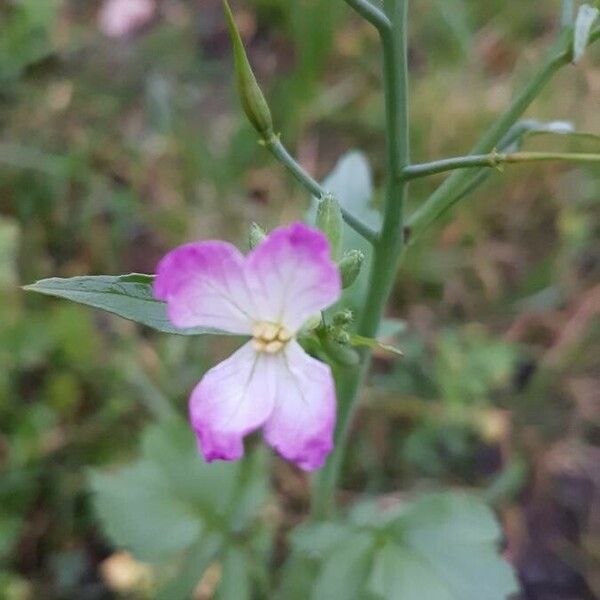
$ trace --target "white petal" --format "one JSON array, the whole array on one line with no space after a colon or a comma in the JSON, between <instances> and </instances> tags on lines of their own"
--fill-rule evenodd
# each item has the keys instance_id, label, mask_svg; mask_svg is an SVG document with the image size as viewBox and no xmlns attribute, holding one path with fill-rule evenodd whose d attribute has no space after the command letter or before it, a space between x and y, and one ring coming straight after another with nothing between
<instances>
[{"instance_id":1,"label":"white petal","mask_svg":"<svg viewBox=\"0 0 600 600\"><path fill-rule=\"evenodd\" d=\"M249 341L230 357L206 373L191 395L190 402L190 419L198 439L200 448L206 460L211 461L216 459L235 460L243 456L243 440L244 436L260 427L270 415L273 409L276 390L276 377L281 360L280 356L257 353Z\"/></svg>"},{"instance_id":2,"label":"white petal","mask_svg":"<svg viewBox=\"0 0 600 600\"><path fill-rule=\"evenodd\" d=\"M305 470L313 470L321 467L333 446L333 433L335 425L336 402L334 382L330 367L306 354L297 342L292 340L279 356L280 360L277 371L277 386L275 407L264 427L264 435L267 442L285 458Z\"/></svg>"}]
</instances>

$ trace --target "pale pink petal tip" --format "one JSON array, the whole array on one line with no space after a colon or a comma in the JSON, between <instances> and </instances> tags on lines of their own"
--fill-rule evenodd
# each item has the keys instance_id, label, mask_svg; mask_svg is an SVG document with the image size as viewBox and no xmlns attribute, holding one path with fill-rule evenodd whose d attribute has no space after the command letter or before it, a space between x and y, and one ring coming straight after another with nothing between
<instances>
[{"instance_id":1,"label":"pale pink petal tip","mask_svg":"<svg viewBox=\"0 0 600 600\"><path fill-rule=\"evenodd\" d=\"M126 37L145 25L153 18L156 8L155 0L105 0L98 16L98 26L101 32L105 35L113 38Z\"/></svg>"},{"instance_id":2,"label":"pale pink petal tip","mask_svg":"<svg viewBox=\"0 0 600 600\"><path fill-rule=\"evenodd\" d=\"M339 272L330 255L329 243L322 233L301 223L295 223L289 226L275 229L267 237L247 258L247 274L250 287L261 313L261 318L282 323L292 332L298 331L310 317L335 303L341 295L341 282Z\"/></svg>"}]
</instances>

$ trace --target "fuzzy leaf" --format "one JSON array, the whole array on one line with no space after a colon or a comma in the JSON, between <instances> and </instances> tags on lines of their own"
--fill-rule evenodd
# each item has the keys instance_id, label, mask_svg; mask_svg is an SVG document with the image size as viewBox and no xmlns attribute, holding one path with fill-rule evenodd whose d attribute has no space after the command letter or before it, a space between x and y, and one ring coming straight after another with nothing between
<instances>
[{"instance_id":1,"label":"fuzzy leaf","mask_svg":"<svg viewBox=\"0 0 600 600\"><path fill-rule=\"evenodd\" d=\"M183 600L189 598L203 572L212 561L225 557L229 548L239 543L240 535L250 529L266 500L267 488L261 455L255 455L237 463L206 464L199 455L194 437L186 423L176 418L147 427L143 437L141 457L131 465L114 472L92 472L90 478L94 506L106 533L116 546L130 551L139 560L155 563L172 578L158 595L161 600ZM244 512L239 510L239 504L251 499Z\"/></svg>"}]
</instances>

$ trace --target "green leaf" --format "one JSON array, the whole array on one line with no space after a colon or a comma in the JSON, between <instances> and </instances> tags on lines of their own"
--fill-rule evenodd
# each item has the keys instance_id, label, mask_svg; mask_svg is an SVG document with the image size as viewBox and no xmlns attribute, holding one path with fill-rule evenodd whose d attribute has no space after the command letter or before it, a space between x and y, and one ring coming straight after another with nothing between
<instances>
[{"instance_id":1,"label":"green leaf","mask_svg":"<svg viewBox=\"0 0 600 600\"><path fill-rule=\"evenodd\" d=\"M578 11L575 23L573 50L573 63L578 63L584 55L587 48L592 27L600 14L600 10L588 4L583 4Z\"/></svg>"},{"instance_id":2,"label":"green leaf","mask_svg":"<svg viewBox=\"0 0 600 600\"><path fill-rule=\"evenodd\" d=\"M361 600L365 597L361 592L371 564L375 543L373 537L367 533L357 532L344 543L337 546L326 558L324 564L313 589L312 600Z\"/></svg>"},{"instance_id":3,"label":"green leaf","mask_svg":"<svg viewBox=\"0 0 600 600\"><path fill-rule=\"evenodd\" d=\"M185 335L214 334L227 334L219 330L203 328L180 329L172 325L167 316L166 304L154 298L152 288L154 277L150 275L134 274L118 276L84 276L69 278L48 278L24 287L25 290L67 299L82 304L98 308L165 333Z\"/></svg>"},{"instance_id":4,"label":"green leaf","mask_svg":"<svg viewBox=\"0 0 600 600\"><path fill-rule=\"evenodd\" d=\"M266 499L267 486L263 461L252 456L240 462L207 464L199 455L193 433L182 419L174 418L148 427L143 436L141 457L131 465L114 472L92 472L90 479L94 506L105 532L116 546L129 550L139 560L155 563L171 580L159 593L160 600L183 600L189 598L207 566L215 560L222 559L227 549L245 539L249 545L261 529L256 526L257 518ZM250 503L241 511L239 503Z\"/></svg>"},{"instance_id":5,"label":"green leaf","mask_svg":"<svg viewBox=\"0 0 600 600\"><path fill-rule=\"evenodd\" d=\"M469 494L448 492L428 495L408 504L398 504L384 510L377 501L363 502L353 508L347 521L303 526L293 537L293 558L300 567L300 556L321 564L311 595L312 600L348 600L370 598L386 600L506 600L519 589L513 571L498 553L501 531L491 509L478 498Z\"/></svg>"}]
</instances>

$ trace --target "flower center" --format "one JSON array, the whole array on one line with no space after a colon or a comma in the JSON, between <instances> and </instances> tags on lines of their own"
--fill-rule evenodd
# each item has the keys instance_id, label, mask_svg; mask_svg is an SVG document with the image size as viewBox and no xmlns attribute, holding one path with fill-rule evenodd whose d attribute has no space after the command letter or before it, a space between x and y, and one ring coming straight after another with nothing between
<instances>
[{"instance_id":1,"label":"flower center","mask_svg":"<svg viewBox=\"0 0 600 600\"><path fill-rule=\"evenodd\" d=\"M287 342L291 340L292 336L288 330L283 326L275 323L267 322L257 322L253 328L253 345L256 351L263 352L270 354L274 354L280 352L285 346Z\"/></svg>"}]
</instances>

